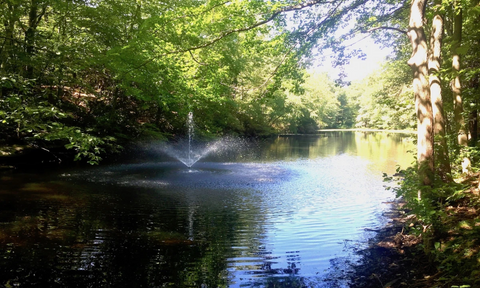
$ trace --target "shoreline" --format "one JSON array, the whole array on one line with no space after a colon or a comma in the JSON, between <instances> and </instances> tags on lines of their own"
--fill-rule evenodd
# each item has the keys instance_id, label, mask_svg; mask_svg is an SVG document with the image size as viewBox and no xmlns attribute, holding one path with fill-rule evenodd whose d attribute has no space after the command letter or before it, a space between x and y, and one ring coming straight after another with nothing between
<instances>
[{"instance_id":1,"label":"shoreline","mask_svg":"<svg viewBox=\"0 0 480 288\"><path fill-rule=\"evenodd\" d=\"M357 132L385 132L390 133L409 134L417 134L417 131L407 130L387 130L379 129L359 128L352 128L350 129L319 129L318 132L342 132L346 131Z\"/></svg>"},{"instance_id":2,"label":"shoreline","mask_svg":"<svg viewBox=\"0 0 480 288\"><path fill-rule=\"evenodd\" d=\"M274 137L296 136L315 136L324 135L321 133L328 132L377 132L386 133L403 134L407 134L416 135L418 131L406 130L385 130L379 129L359 128L350 128L346 129L320 129L315 132L311 133L298 133L294 134L282 133L271 135Z\"/></svg>"},{"instance_id":3,"label":"shoreline","mask_svg":"<svg viewBox=\"0 0 480 288\"><path fill-rule=\"evenodd\" d=\"M391 209L385 213L385 217L390 220L385 226L375 231L375 235L367 240L367 248L358 250L353 247L349 248L361 259L357 263L353 263L350 268L350 273L344 277L350 282L349 287L354 288L385 287L395 288L406 287L429 287L432 283L434 277L429 276L436 273L435 267L430 265L428 258L418 246L421 242L420 238L406 233L405 230L409 218L403 209L404 202L401 200L395 200L392 204Z\"/></svg>"}]
</instances>

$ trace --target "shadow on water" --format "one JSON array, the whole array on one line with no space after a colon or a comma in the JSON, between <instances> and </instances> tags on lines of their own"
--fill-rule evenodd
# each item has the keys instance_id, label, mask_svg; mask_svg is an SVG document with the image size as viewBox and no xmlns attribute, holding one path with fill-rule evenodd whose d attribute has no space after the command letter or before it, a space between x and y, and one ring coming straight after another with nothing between
<instances>
[{"instance_id":1,"label":"shadow on water","mask_svg":"<svg viewBox=\"0 0 480 288\"><path fill-rule=\"evenodd\" d=\"M392 196L384 192L381 176L382 169L399 161L380 155L389 144L391 149L403 149L401 142L381 138L370 140L352 133L339 143L332 137L283 137L262 143L252 157L236 156L226 161L210 156L188 168L178 162L158 162L151 158L151 162L100 167L83 170L65 170L60 173L2 174L0 192L0 284L6 286L75 287L344 287L348 284L339 277L330 277L329 270L341 270L334 260L345 256L344 243L345 239L358 240L366 227L375 227L382 224L378 217L385 208L382 202Z\"/></svg>"}]
</instances>

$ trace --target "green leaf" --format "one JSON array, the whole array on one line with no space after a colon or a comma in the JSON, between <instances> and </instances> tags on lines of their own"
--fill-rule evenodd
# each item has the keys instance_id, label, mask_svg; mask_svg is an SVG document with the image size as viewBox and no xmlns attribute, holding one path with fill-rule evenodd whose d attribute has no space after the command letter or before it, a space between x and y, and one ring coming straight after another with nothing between
<instances>
[{"instance_id":1,"label":"green leaf","mask_svg":"<svg viewBox=\"0 0 480 288\"><path fill-rule=\"evenodd\" d=\"M462 55L466 55L470 48L469 45L462 45L462 46L457 48L456 51L458 54Z\"/></svg>"},{"instance_id":2,"label":"green leaf","mask_svg":"<svg viewBox=\"0 0 480 288\"><path fill-rule=\"evenodd\" d=\"M75 147L75 145L71 143L67 144L65 146L66 149L71 149Z\"/></svg>"}]
</instances>

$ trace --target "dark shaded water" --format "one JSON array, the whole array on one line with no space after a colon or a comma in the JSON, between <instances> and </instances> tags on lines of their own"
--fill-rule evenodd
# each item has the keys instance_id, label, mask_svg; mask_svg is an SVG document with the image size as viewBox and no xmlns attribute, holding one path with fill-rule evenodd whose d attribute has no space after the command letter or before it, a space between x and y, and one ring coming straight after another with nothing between
<instances>
[{"instance_id":1,"label":"dark shaded water","mask_svg":"<svg viewBox=\"0 0 480 288\"><path fill-rule=\"evenodd\" d=\"M356 243L366 236L363 228L375 228L382 224L381 214L388 206L381 203L394 197L383 188L382 172L393 173L397 164L406 167L414 158L405 152L413 146L400 136L377 133L332 132L324 135L281 137L261 144L253 151L224 159L213 155L202 160L189 169L178 162L162 162L163 155L150 153L148 162L48 173L25 174L13 173L1 175L0 198L0 284L7 286L34 287L333 287L348 284L332 282L328 275L336 259L348 256L344 248L347 243Z\"/></svg>"}]
</instances>

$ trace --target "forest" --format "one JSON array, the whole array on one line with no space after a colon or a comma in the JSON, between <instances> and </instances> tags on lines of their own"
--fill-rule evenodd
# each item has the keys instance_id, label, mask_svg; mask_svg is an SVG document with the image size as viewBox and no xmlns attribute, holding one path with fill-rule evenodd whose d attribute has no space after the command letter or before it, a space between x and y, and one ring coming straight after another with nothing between
<instances>
[{"instance_id":1,"label":"forest","mask_svg":"<svg viewBox=\"0 0 480 288\"><path fill-rule=\"evenodd\" d=\"M404 179L396 190L406 201L414 216L413 233L422 239L422 249L440 268L436 279L449 283L478 284L480 272L478 200L478 137L478 111L480 63L480 3L476 0L386 0L348 0L336 1L314 0L231 1L217 0L155 1L149 0L5 0L0 3L0 123L0 153L7 156L24 147L46 151L61 162L65 156L93 164L99 164L105 155L121 151L124 146L136 141L167 140L186 134L185 121L189 112L194 112L198 136L209 139L225 135L254 136L315 133L322 128L367 128L417 131L417 164L399 173ZM394 49L382 67L363 80L350 82L312 71L312 63L330 57L340 68L352 59L364 57L364 52L348 43L357 37L372 37L379 46ZM322 51L334 51L330 56Z\"/></svg>"},{"instance_id":2,"label":"forest","mask_svg":"<svg viewBox=\"0 0 480 288\"><path fill-rule=\"evenodd\" d=\"M383 18L398 22L408 9L407 3L391 3L380 9L368 1L338 3L279 1L260 3L253 1L224 2L220 1L86 1L7 1L1 4L1 82L0 107L2 144L29 145L56 153L66 148L79 159L98 164L103 154L116 151L133 139L170 139L186 133L185 120L190 111L194 112L197 129L203 137L210 138L227 134L251 136L284 133L314 133L321 128L351 128L414 129L415 124L410 69L406 63L407 51L399 51L383 69L364 81L350 84L309 69L313 60L318 60L321 49L333 49L337 65L348 62L351 57L362 57L362 51L344 46L344 41L381 24ZM353 28L344 26L347 19L356 19L360 22ZM399 37L399 48L406 40ZM387 36L378 34L379 41Z\"/></svg>"}]
</instances>

